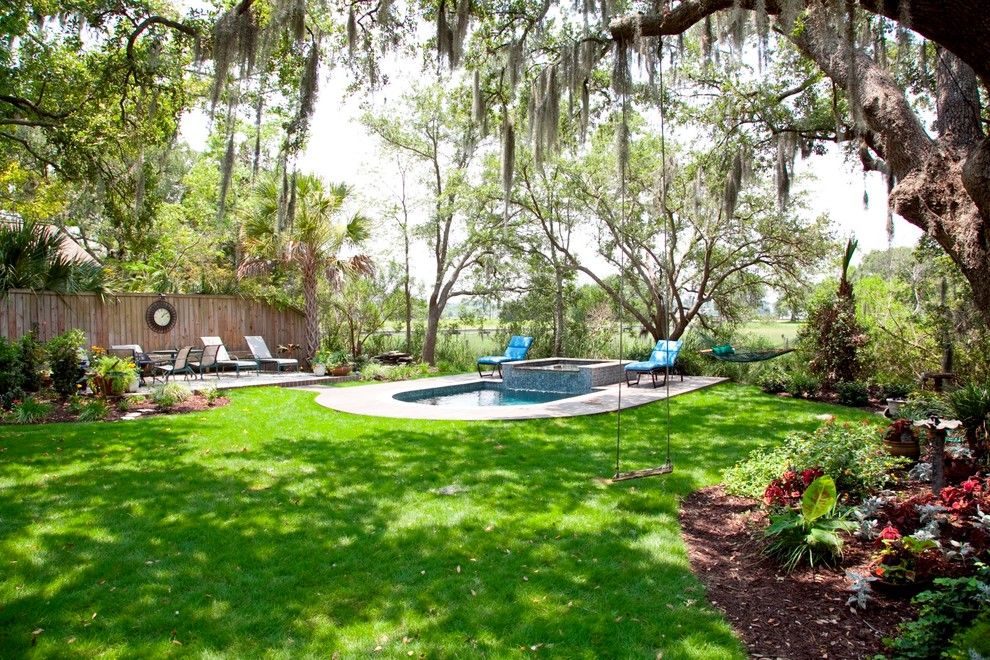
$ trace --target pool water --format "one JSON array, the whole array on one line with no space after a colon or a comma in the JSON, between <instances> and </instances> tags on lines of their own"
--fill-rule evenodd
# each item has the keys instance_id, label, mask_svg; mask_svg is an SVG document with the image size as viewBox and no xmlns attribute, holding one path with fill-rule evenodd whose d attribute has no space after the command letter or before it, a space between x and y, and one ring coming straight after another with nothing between
<instances>
[{"instance_id":1,"label":"pool water","mask_svg":"<svg viewBox=\"0 0 990 660\"><path fill-rule=\"evenodd\" d=\"M576 396L577 394L504 389L497 383L480 382L467 384L403 392L393 396L397 400L428 405L465 407L526 405L547 403Z\"/></svg>"}]
</instances>

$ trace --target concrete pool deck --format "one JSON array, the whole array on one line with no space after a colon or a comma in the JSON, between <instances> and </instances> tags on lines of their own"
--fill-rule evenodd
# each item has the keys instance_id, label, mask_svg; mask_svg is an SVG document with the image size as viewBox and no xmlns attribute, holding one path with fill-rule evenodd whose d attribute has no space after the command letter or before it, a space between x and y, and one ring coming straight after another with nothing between
<instances>
[{"instance_id":1,"label":"concrete pool deck","mask_svg":"<svg viewBox=\"0 0 990 660\"><path fill-rule=\"evenodd\" d=\"M543 404L504 406L436 406L396 400L392 396L401 392L477 382L479 378L476 373L388 383L378 383L360 386L324 389L316 398L318 404L338 411L361 415L392 418L475 421L492 420L512 420L568 417L613 412L617 410L619 385L604 386L589 393ZM663 385L654 389L644 381L643 385L630 388L622 384L621 406L623 410L665 399L667 392ZM706 388L724 382L726 378L686 376L682 382L677 376L670 379L670 397Z\"/></svg>"}]
</instances>

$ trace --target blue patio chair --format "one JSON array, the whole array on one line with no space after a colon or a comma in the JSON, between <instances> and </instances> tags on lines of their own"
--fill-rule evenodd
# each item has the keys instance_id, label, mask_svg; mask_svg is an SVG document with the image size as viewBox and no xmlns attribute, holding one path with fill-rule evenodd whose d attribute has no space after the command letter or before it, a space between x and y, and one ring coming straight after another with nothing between
<instances>
[{"instance_id":1,"label":"blue patio chair","mask_svg":"<svg viewBox=\"0 0 990 660\"><path fill-rule=\"evenodd\" d=\"M646 374L650 375L654 389L658 386L657 376L663 373L664 379L659 384L665 384L668 371L672 372L676 371L676 364L677 356L682 345L682 341L659 340L647 360L628 364L624 368L625 379L629 388L634 384L638 386L642 375ZM636 377L635 383L630 379L634 373ZM680 378L683 382L683 373L680 373Z\"/></svg>"},{"instance_id":2,"label":"blue patio chair","mask_svg":"<svg viewBox=\"0 0 990 660\"><path fill-rule=\"evenodd\" d=\"M501 365L506 362L524 360L533 342L533 337L527 336L512 336L508 345L503 355L497 356L485 356L478 358L477 363L478 372L480 377L487 375L482 371L482 365L492 366L492 370L486 374L493 378L496 371L501 379L502 373Z\"/></svg>"}]
</instances>

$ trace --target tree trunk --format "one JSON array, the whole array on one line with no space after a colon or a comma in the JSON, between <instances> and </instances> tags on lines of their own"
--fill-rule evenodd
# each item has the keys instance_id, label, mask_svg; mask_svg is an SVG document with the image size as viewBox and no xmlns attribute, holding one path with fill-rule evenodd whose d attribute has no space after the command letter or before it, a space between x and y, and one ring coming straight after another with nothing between
<instances>
[{"instance_id":1,"label":"tree trunk","mask_svg":"<svg viewBox=\"0 0 990 660\"><path fill-rule=\"evenodd\" d=\"M564 334L565 329L564 316L564 298L563 293L564 281L562 270L560 265L556 258L554 258L555 289L554 302L554 331L552 351L552 355L558 357L563 356Z\"/></svg>"},{"instance_id":2,"label":"tree trunk","mask_svg":"<svg viewBox=\"0 0 990 660\"><path fill-rule=\"evenodd\" d=\"M317 268L315 263L304 263L302 270L306 332L306 359L311 362L319 348L320 338L318 312L317 289Z\"/></svg>"},{"instance_id":3,"label":"tree trunk","mask_svg":"<svg viewBox=\"0 0 990 660\"><path fill-rule=\"evenodd\" d=\"M429 302L427 320L426 332L424 340L422 357L423 361L431 366L435 366L436 362L436 347L439 324L443 309L439 302L436 294L432 294Z\"/></svg>"},{"instance_id":4,"label":"tree trunk","mask_svg":"<svg viewBox=\"0 0 990 660\"><path fill-rule=\"evenodd\" d=\"M937 498L944 486L944 452L946 437L946 431L932 428L929 433L932 469L932 492Z\"/></svg>"},{"instance_id":5,"label":"tree trunk","mask_svg":"<svg viewBox=\"0 0 990 660\"><path fill-rule=\"evenodd\" d=\"M408 229L408 225L404 225L403 229L404 243L404 289L405 311L405 352L410 353L412 344L412 331L411 327L412 315L412 303L410 281L410 245Z\"/></svg>"}]
</instances>

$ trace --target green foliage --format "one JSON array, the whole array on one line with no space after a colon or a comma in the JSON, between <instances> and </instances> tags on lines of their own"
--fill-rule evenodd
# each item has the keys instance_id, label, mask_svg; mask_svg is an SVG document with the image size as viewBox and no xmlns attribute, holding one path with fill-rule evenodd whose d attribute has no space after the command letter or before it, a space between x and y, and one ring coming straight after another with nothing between
<instances>
[{"instance_id":1,"label":"green foliage","mask_svg":"<svg viewBox=\"0 0 990 660\"><path fill-rule=\"evenodd\" d=\"M153 387L149 394L150 401L163 409L167 410L188 399L190 395L189 390L182 386L176 383L167 383Z\"/></svg>"},{"instance_id":2,"label":"green foliage","mask_svg":"<svg viewBox=\"0 0 990 660\"><path fill-rule=\"evenodd\" d=\"M137 369L133 360L128 357L120 357L112 355L100 355L93 359L91 366L92 375L89 380L90 386L96 394L119 396L137 376Z\"/></svg>"},{"instance_id":3,"label":"green foliage","mask_svg":"<svg viewBox=\"0 0 990 660\"><path fill-rule=\"evenodd\" d=\"M857 407L866 406L869 402L869 393L866 384L858 381L852 381L848 382L839 382L835 384L835 388L838 402L842 405Z\"/></svg>"},{"instance_id":4,"label":"green foliage","mask_svg":"<svg viewBox=\"0 0 990 660\"><path fill-rule=\"evenodd\" d=\"M24 372L21 357L21 348L18 342L8 340L4 337L0 337L0 403L0 407L6 409L10 407L12 400L23 396Z\"/></svg>"},{"instance_id":5,"label":"green foliage","mask_svg":"<svg viewBox=\"0 0 990 660\"><path fill-rule=\"evenodd\" d=\"M944 655L951 660L974 660L974 658L990 658L990 607L984 607L981 613L970 626L962 629L952 637L949 648Z\"/></svg>"},{"instance_id":6,"label":"green foliage","mask_svg":"<svg viewBox=\"0 0 990 660\"><path fill-rule=\"evenodd\" d=\"M23 378L23 388L29 392L36 392L41 389L42 381L41 374L46 358L44 348L36 339L33 332L29 332L21 338L19 343L20 359Z\"/></svg>"},{"instance_id":7,"label":"green foliage","mask_svg":"<svg viewBox=\"0 0 990 660\"><path fill-rule=\"evenodd\" d=\"M432 374L429 366L424 363L417 363L406 365L399 365L393 366L374 363L369 363L363 367L360 373L361 379L367 381L398 381L424 377Z\"/></svg>"},{"instance_id":8,"label":"green foliage","mask_svg":"<svg viewBox=\"0 0 990 660\"><path fill-rule=\"evenodd\" d=\"M200 394L204 396L208 405L211 406L215 404L223 395L222 391L215 387L207 387L200 391Z\"/></svg>"},{"instance_id":9,"label":"green foliage","mask_svg":"<svg viewBox=\"0 0 990 660\"><path fill-rule=\"evenodd\" d=\"M0 221L0 299L11 289L28 289L34 291L51 291L68 294L81 292L106 293L107 289L103 271L99 265L87 260L67 257L62 250L63 235L53 228L37 224L31 221L25 221L19 224Z\"/></svg>"},{"instance_id":10,"label":"green foliage","mask_svg":"<svg viewBox=\"0 0 990 660\"><path fill-rule=\"evenodd\" d=\"M109 415L110 409L109 405L104 399L90 399L81 405L78 415L78 420L82 422L99 421L103 420Z\"/></svg>"},{"instance_id":11,"label":"green foliage","mask_svg":"<svg viewBox=\"0 0 990 660\"><path fill-rule=\"evenodd\" d=\"M966 429L968 435L972 434L974 438L979 434L985 436L990 415L990 383L970 383L952 392L949 396L949 402L953 417L960 420Z\"/></svg>"},{"instance_id":12,"label":"green foliage","mask_svg":"<svg viewBox=\"0 0 990 660\"><path fill-rule=\"evenodd\" d=\"M52 374L52 384L54 391L64 398L76 392L78 383L84 372L80 364L83 349L86 343L86 335L82 330L72 329L47 341L46 349Z\"/></svg>"},{"instance_id":13,"label":"green foliage","mask_svg":"<svg viewBox=\"0 0 990 660\"><path fill-rule=\"evenodd\" d=\"M814 396L821 387L821 383L817 377L805 371L801 370L791 374L790 377L787 392L796 398L804 398Z\"/></svg>"},{"instance_id":14,"label":"green foliage","mask_svg":"<svg viewBox=\"0 0 990 660\"><path fill-rule=\"evenodd\" d=\"M811 433L795 433L788 435L780 445L756 450L724 473L726 488L731 493L753 498L761 497L767 484L789 469L819 468L827 475L833 476L839 489L854 495L860 495L882 488L889 480L891 471L908 463L905 459L891 456L883 449L881 428L872 424L851 424L827 423Z\"/></svg>"},{"instance_id":15,"label":"green foliage","mask_svg":"<svg viewBox=\"0 0 990 660\"><path fill-rule=\"evenodd\" d=\"M857 350L867 342L864 330L857 320L855 304L851 294L847 296L832 294L814 300L808 315L807 322L800 334L800 342L804 352L811 356L808 366L813 374L819 378L824 386L830 387L839 382L856 380L860 374L861 366Z\"/></svg>"},{"instance_id":16,"label":"green foliage","mask_svg":"<svg viewBox=\"0 0 990 660\"><path fill-rule=\"evenodd\" d=\"M51 405L40 402L29 396L19 402L14 404L12 408L12 416L15 422L25 424L35 423L42 420L51 410Z\"/></svg>"},{"instance_id":17,"label":"green foliage","mask_svg":"<svg viewBox=\"0 0 990 660\"><path fill-rule=\"evenodd\" d=\"M828 476L821 476L809 485L802 498L800 511L789 510L771 515L770 524L764 532L764 539L767 543L763 552L780 560L788 573L801 564L815 566L834 563L841 558L844 541L839 533L853 531L855 524L835 514L837 491L834 481Z\"/></svg>"},{"instance_id":18,"label":"green foliage","mask_svg":"<svg viewBox=\"0 0 990 660\"><path fill-rule=\"evenodd\" d=\"M315 354L314 363L318 364L322 364L330 368L347 365L350 364L350 354L343 350L332 350L322 349Z\"/></svg>"},{"instance_id":19,"label":"green foliage","mask_svg":"<svg viewBox=\"0 0 990 660\"><path fill-rule=\"evenodd\" d=\"M787 392L790 388L791 382L791 378L783 368L777 365L770 365L760 371L757 377L757 385L765 392L771 394L777 394Z\"/></svg>"},{"instance_id":20,"label":"green foliage","mask_svg":"<svg viewBox=\"0 0 990 660\"><path fill-rule=\"evenodd\" d=\"M984 564L977 575L963 578L940 578L935 580L935 587L918 595L912 602L918 607L918 619L899 626L899 637L887 643L896 658L923 659L945 657L953 650L945 650L958 634L960 643L965 643L966 636L975 625L986 626L986 618L990 609L990 576ZM974 622L976 616L983 618Z\"/></svg>"},{"instance_id":21,"label":"green foliage","mask_svg":"<svg viewBox=\"0 0 990 660\"><path fill-rule=\"evenodd\" d=\"M937 393L925 391L917 391L908 396L906 402L899 407L899 416L913 421L926 419L933 415L943 418L952 418L952 408L943 396Z\"/></svg>"}]
</instances>

